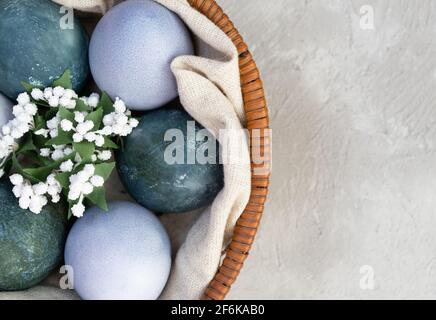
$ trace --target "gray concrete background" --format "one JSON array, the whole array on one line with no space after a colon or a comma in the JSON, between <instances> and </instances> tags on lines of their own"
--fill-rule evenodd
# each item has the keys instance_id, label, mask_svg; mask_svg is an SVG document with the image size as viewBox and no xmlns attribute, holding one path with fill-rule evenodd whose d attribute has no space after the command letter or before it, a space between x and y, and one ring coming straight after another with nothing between
<instances>
[{"instance_id":1,"label":"gray concrete background","mask_svg":"<svg viewBox=\"0 0 436 320\"><path fill-rule=\"evenodd\" d=\"M436 236L435 232L436 152L435 66L436 2L429 0L381 0L377 1L317 0L308 1L296 0L220 0L223 6L250 46L262 72L269 100L273 133L273 171L270 197L258 238L239 280L231 291L230 298L321 299L346 298L365 299L436 298ZM370 4L374 10L374 30L362 30L360 8Z\"/></svg>"}]
</instances>

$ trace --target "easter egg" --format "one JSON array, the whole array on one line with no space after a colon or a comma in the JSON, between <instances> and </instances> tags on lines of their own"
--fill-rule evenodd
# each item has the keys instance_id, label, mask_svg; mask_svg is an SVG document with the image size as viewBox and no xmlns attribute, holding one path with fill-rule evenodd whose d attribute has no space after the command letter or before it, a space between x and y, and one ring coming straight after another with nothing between
<instances>
[{"instance_id":1,"label":"easter egg","mask_svg":"<svg viewBox=\"0 0 436 320\"><path fill-rule=\"evenodd\" d=\"M46 206L39 215L26 210L21 209L18 205L18 201L11 192L12 187L4 178L0 183L0 291L23 290L31 287L37 284L45 278L55 268L62 258L62 254L65 242L67 223L66 214L57 209L53 206Z\"/></svg>"},{"instance_id":2,"label":"easter egg","mask_svg":"<svg viewBox=\"0 0 436 320\"><path fill-rule=\"evenodd\" d=\"M163 6L151 0L130 0L117 5L104 15L93 32L90 44L89 60L92 74L99 88L107 92L113 99L120 97L133 110L148 110L163 106L178 96L176 81L170 67L172 60L181 55L190 55L194 53L192 40L188 30L180 18L174 13Z\"/></svg>"},{"instance_id":3,"label":"easter egg","mask_svg":"<svg viewBox=\"0 0 436 320\"><path fill-rule=\"evenodd\" d=\"M223 172L222 167L219 163L219 154L218 145L212 136L212 141L217 149L205 151L211 157L210 161L197 161L197 153L201 155L205 145L201 139L196 139L200 131L207 131L184 110L173 106L163 108L147 112L141 119L140 123L124 141L124 148L116 153L117 166L121 180L129 193L137 202L155 212L174 213L185 212L203 207L211 203L223 186ZM175 140L165 136L172 132L167 130L177 130L179 139ZM175 143L182 143L174 150ZM173 151L178 152L174 160Z\"/></svg>"},{"instance_id":4,"label":"easter egg","mask_svg":"<svg viewBox=\"0 0 436 320\"><path fill-rule=\"evenodd\" d=\"M169 276L171 265L171 251L169 238L164 228L158 219L148 210L136 204L127 202L111 202L107 212L95 207L86 210L83 217L77 220L69 233L65 249L65 263L73 268L74 276L74 288L81 298L89 300L150 300L157 299L161 293Z\"/></svg>"},{"instance_id":5,"label":"easter egg","mask_svg":"<svg viewBox=\"0 0 436 320\"><path fill-rule=\"evenodd\" d=\"M66 12L58 5L49 0L1 0L0 5L0 91L12 99L16 98L19 93L24 91L20 81L24 81L36 86L49 86L57 78L63 74L66 69L71 69L73 89L80 90L84 85L89 74L88 57L88 38L83 27L71 12Z\"/></svg>"},{"instance_id":6,"label":"easter egg","mask_svg":"<svg viewBox=\"0 0 436 320\"><path fill-rule=\"evenodd\" d=\"M8 99L0 93L0 128L13 118L12 111L13 103Z\"/></svg>"}]
</instances>

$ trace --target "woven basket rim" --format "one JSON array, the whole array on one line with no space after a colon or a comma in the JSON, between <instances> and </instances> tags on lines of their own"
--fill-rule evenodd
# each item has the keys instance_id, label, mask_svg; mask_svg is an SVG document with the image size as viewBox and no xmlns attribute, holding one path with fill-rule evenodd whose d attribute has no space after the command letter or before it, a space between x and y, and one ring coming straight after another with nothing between
<instances>
[{"instance_id":1,"label":"woven basket rim","mask_svg":"<svg viewBox=\"0 0 436 320\"><path fill-rule=\"evenodd\" d=\"M227 248L222 264L204 292L203 299L212 300L223 300L236 280L248 255L255 238L260 221L264 210L264 206L268 192L271 157L268 156L262 165L265 170L261 173L255 171L257 165L250 154L252 171L251 194L247 205L236 224L231 241ZM241 88L243 95L247 127L251 137L252 130L261 129L261 138L260 151L264 156L271 153L271 137L269 133L269 115L263 85L259 71L246 43L233 24L215 0L188 0L189 4L216 24L232 41L238 50L241 81Z\"/></svg>"}]
</instances>

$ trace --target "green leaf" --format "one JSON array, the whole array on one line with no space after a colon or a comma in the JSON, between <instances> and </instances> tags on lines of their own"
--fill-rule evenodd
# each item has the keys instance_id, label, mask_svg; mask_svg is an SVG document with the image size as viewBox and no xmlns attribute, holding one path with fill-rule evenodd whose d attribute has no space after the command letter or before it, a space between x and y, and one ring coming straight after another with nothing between
<instances>
[{"instance_id":1,"label":"green leaf","mask_svg":"<svg viewBox=\"0 0 436 320\"><path fill-rule=\"evenodd\" d=\"M64 107L60 107L58 111L59 112L59 116L61 119L61 120L65 119L69 120L73 122L74 120L74 114L70 111Z\"/></svg>"},{"instance_id":2,"label":"green leaf","mask_svg":"<svg viewBox=\"0 0 436 320\"><path fill-rule=\"evenodd\" d=\"M113 106L113 102L109 96L104 90L102 93L102 94L101 98L97 107L98 108L100 108L100 106L103 110L103 115L106 115L115 111L114 107Z\"/></svg>"},{"instance_id":3,"label":"green leaf","mask_svg":"<svg viewBox=\"0 0 436 320\"><path fill-rule=\"evenodd\" d=\"M75 111L86 112L88 112L92 109L81 99L75 99L76 103Z\"/></svg>"},{"instance_id":4,"label":"green leaf","mask_svg":"<svg viewBox=\"0 0 436 320\"><path fill-rule=\"evenodd\" d=\"M70 184L69 179L72 174L72 172L64 172L57 174L55 177L64 189L68 189Z\"/></svg>"},{"instance_id":5,"label":"green leaf","mask_svg":"<svg viewBox=\"0 0 436 320\"><path fill-rule=\"evenodd\" d=\"M61 159L57 161L55 161L48 165L43 167L33 168L29 168L23 169L23 171L26 175L27 176L39 181L45 181L50 174L51 174L53 170L59 168L60 164L65 161L73 159L75 155L75 151L68 156Z\"/></svg>"},{"instance_id":6,"label":"green leaf","mask_svg":"<svg viewBox=\"0 0 436 320\"><path fill-rule=\"evenodd\" d=\"M60 77L53 82L53 87L59 86L64 88L67 89L72 89L72 84L71 79L72 77L71 72L68 68Z\"/></svg>"},{"instance_id":7,"label":"green leaf","mask_svg":"<svg viewBox=\"0 0 436 320\"><path fill-rule=\"evenodd\" d=\"M35 87L36 89L36 86L34 86L27 82L23 81L21 81L21 85L23 86L26 91L30 93Z\"/></svg>"},{"instance_id":8,"label":"green leaf","mask_svg":"<svg viewBox=\"0 0 436 320\"><path fill-rule=\"evenodd\" d=\"M79 143L73 143L73 148L78 152L80 156L84 161L89 160L94 153L95 151L95 147L94 143L90 142L83 141Z\"/></svg>"},{"instance_id":9,"label":"green leaf","mask_svg":"<svg viewBox=\"0 0 436 320\"><path fill-rule=\"evenodd\" d=\"M94 124L94 126L92 130L98 130L100 127L102 121L103 115L103 108L99 107L93 112L89 114L85 117L85 120L91 120Z\"/></svg>"},{"instance_id":10,"label":"green leaf","mask_svg":"<svg viewBox=\"0 0 436 320\"><path fill-rule=\"evenodd\" d=\"M120 148L119 147L116 143L112 141L109 137L105 136L104 138L105 142L104 143L103 148L116 149Z\"/></svg>"},{"instance_id":11,"label":"green leaf","mask_svg":"<svg viewBox=\"0 0 436 320\"><path fill-rule=\"evenodd\" d=\"M38 114L34 118L35 123L35 127L34 131L37 131L41 129L46 127L46 121L43 116L42 116Z\"/></svg>"},{"instance_id":12,"label":"green leaf","mask_svg":"<svg viewBox=\"0 0 436 320\"><path fill-rule=\"evenodd\" d=\"M115 162L111 162L109 163L103 163L95 165L95 175L98 175L102 177L106 181L110 176L112 172L115 167Z\"/></svg>"},{"instance_id":13,"label":"green leaf","mask_svg":"<svg viewBox=\"0 0 436 320\"><path fill-rule=\"evenodd\" d=\"M66 132L59 128L58 131L58 136L54 138L48 140L45 144L47 146L56 145L60 145L71 144L73 141L72 137L73 133L71 132Z\"/></svg>"},{"instance_id":14,"label":"green leaf","mask_svg":"<svg viewBox=\"0 0 436 320\"><path fill-rule=\"evenodd\" d=\"M45 114L45 119L48 120L49 120L56 116L57 113L59 109L57 108L59 107L51 107Z\"/></svg>"},{"instance_id":15,"label":"green leaf","mask_svg":"<svg viewBox=\"0 0 436 320\"><path fill-rule=\"evenodd\" d=\"M106 200L105 188L103 187L97 187L99 188L94 188L93 192L90 194L86 196L92 203L96 205L103 210L107 211L108 210L108 206Z\"/></svg>"},{"instance_id":16,"label":"green leaf","mask_svg":"<svg viewBox=\"0 0 436 320\"><path fill-rule=\"evenodd\" d=\"M26 134L25 138L23 140L24 142L20 144L20 146L17 152L15 153L19 154L23 153L27 151L33 151L37 150L36 146L35 146L33 141L32 134Z\"/></svg>"}]
</instances>

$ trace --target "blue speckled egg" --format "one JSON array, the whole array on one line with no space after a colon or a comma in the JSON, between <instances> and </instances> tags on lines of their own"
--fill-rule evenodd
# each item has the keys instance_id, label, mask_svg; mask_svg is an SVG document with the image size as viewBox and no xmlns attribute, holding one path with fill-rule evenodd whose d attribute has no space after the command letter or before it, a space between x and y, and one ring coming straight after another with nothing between
<instances>
[{"instance_id":1,"label":"blue speckled egg","mask_svg":"<svg viewBox=\"0 0 436 320\"><path fill-rule=\"evenodd\" d=\"M83 27L77 19L70 20L70 26L64 17L66 13L60 11L61 7L49 0L0 0L0 91L12 99L16 98L19 93L24 91L20 81L25 81L38 86L48 86L67 69L71 69L73 86L75 90L80 90L84 85L89 74L88 59L88 38ZM72 27L72 29L61 28L61 24L65 27Z\"/></svg>"},{"instance_id":2,"label":"blue speckled egg","mask_svg":"<svg viewBox=\"0 0 436 320\"><path fill-rule=\"evenodd\" d=\"M10 120L11 120L13 116L12 113L12 109L13 105L11 101L1 94L0 95L0 128Z\"/></svg>"},{"instance_id":3,"label":"blue speckled egg","mask_svg":"<svg viewBox=\"0 0 436 320\"><path fill-rule=\"evenodd\" d=\"M114 7L101 19L93 33L90 44L89 60L92 74L99 88L106 91L113 99L120 96L132 110L148 110L162 106L178 96L176 81L170 69L170 65L173 59L181 55L190 55L194 52L192 40L189 31L178 16L163 6L151 0L129 0Z\"/></svg>"},{"instance_id":4,"label":"blue speckled egg","mask_svg":"<svg viewBox=\"0 0 436 320\"><path fill-rule=\"evenodd\" d=\"M125 300L150 300L157 299L161 293L169 276L171 265L171 251L169 238L162 224L150 211L136 204L128 202L111 202L108 213L94 206L86 211L84 216L76 221L68 236L65 251L65 263L73 268L74 274L74 288L81 298L89 300Z\"/></svg>"},{"instance_id":5,"label":"blue speckled egg","mask_svg":"<svg viewBox=\"0 0 436 320\"><path fill-rule=\"evenodd\" d=\"M223 168L219 161L219 154L218 143L214 154L209 154L213 161L202 163L196 159L188 161L188 155L205 154L207 145L202 140L195 138L203 128L199 123L195 122L195 135L188 136L188 128L189 122L194 123L194 119L184 110L172 104L166 107L147 112L141 119L139 124L128 137L124 138L123 149L119 149L116 155L117 165L121 180L126 189L132 197L142 205L151 210L158 213L180 213L197 209L208 205L213 201L224 185ZM165 159L169 149L173 151L172 147L177 141L169 136L165 139L169 129L176 130L180 133L181 147L180 151L181 157L179 163L173 163Z\"/></svg>"}]
</instances>

